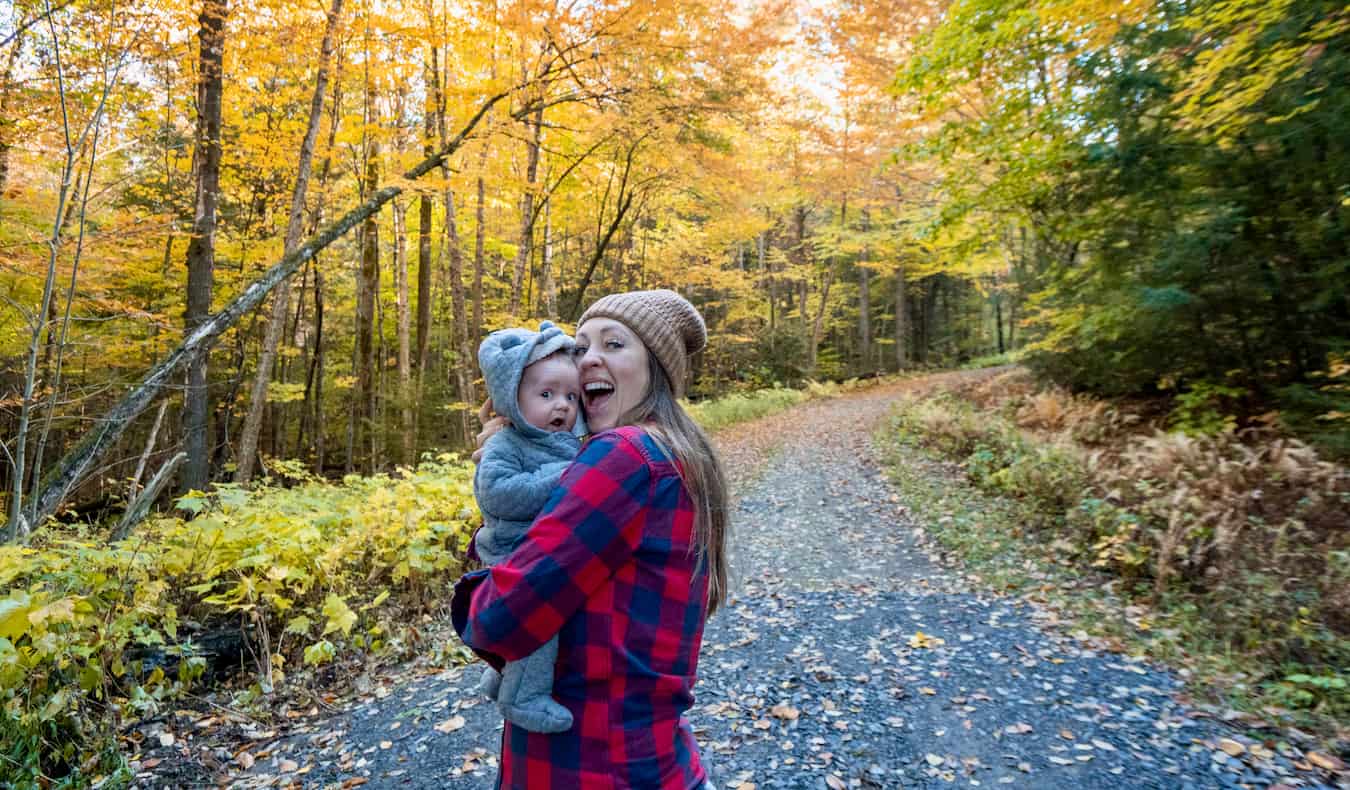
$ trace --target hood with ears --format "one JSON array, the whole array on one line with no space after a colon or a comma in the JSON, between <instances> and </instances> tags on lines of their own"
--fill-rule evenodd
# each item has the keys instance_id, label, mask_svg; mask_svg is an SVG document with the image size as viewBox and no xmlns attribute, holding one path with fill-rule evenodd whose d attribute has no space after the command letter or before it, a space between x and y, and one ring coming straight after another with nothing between
<instances>
[{"instance_id":1,"label":"hood with ears","mask_svg":"<svg viewBox=\"0 0 1350 790\"><path fill-rule=\"evenodd\" d=\"M560 328L548 321L543 321L537 332L521 328L497 330L482 341L478 350L478 359L495 412L506 417L517 431L527 438L540 439L549 432L528 423L520 412L518 404L519 383L525 367L560 351L572 351L576 342ZM579 437L585 434L585 423L578 402L578 416L572 434Z\"/></svg>"}]
</instances>

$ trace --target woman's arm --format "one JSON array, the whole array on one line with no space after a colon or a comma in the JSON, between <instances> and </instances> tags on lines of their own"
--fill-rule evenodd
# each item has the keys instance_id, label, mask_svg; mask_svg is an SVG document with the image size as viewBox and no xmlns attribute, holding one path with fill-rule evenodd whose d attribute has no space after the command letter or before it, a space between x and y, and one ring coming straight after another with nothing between
<instances>
[{"instance_id":1,"label":"woman's arm","mask_svg":"<svg viewBox=\"0 0 1350 790\"><path fill-rule=\"evenodd\" d=\"M549 505L534 522L518 549L499 565L466 576L457 584L452 605L452 620L463 641L493 664L525 657L559 632L563 625L605 581L634 553L642 534L643 512L651 500L652 473L640 450L621 435L606 432L589 442L564 474Z\"/></svg>"}]
</instances>

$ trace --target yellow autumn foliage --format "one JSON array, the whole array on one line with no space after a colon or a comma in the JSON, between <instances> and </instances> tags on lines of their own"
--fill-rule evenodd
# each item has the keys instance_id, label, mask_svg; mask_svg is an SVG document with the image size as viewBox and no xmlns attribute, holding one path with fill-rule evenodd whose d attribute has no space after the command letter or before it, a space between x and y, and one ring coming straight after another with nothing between
<instances>
[{"instance_id":1,"label":"yellow autumn foliage","mask_svg":"<svg viewBox=\"0 0 1350 790\"><path fill-rule=\"evenodd\" d=\"M429 610L448 600L449 587L461 573L468 541L479 518L472 494L472 465L444 454L396 476L349 477L339 484L310 480L294 487L222 488L209 495L190 495L179 501L195 518L160 517L139 526L130 538L110 545L99 535L71 537L69 530L38 535L32 547L0 546L0 639L0 729L23 734L60 729L80 731L79 722L152 712L192 685L206 666L193 642L197 634L237 628L257 657L259 682L271 681L279 668L326 661L354 652L378 652L400 634L407 614Z\"/></svg>"}]
</instances>

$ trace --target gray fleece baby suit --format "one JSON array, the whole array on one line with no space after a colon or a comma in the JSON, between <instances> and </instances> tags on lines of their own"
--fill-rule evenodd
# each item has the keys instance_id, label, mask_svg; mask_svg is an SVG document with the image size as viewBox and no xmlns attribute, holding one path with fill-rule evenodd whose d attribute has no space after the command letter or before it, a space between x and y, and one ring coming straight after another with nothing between
<instances>
[{"instance_id":1,"label":"gray fleece baby suit","mask_svg":"<svg viewBox=\"0 0 1350 790\"><path fill-rule=\"evenodd\" d=\"M518 409L518 388L525 367L560 351L570 351L576 343L559 328L546 320L537 332L521 329L500 330L489 335L481 344L477 355L495 410L512 423L487 440L474 477L474 490L484 524L475 537L475 550L487 565L497 565L515 549L552 494L562 474L578 452L585 429L580 412L573 432L548 432L528 423ZM531 655L507 664L500 675L488 666L479 687L496 700L505 718L531 732L552 733L567 731L573 725L571 712L551 698L558 645L556 636Z\"/></svg>"}]
</instances>

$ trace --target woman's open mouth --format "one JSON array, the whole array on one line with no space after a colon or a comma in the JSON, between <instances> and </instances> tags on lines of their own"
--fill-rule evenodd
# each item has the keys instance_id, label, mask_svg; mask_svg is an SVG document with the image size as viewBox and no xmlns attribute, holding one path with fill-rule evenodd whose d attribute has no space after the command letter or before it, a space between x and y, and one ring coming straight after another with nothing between
<instances>
[{"instance_id":1,"label":"woman's open mouth","mask_svg":"<svg viewBox=\"0 0 1350 790\"><path fill-rule=\"evenodd\" d=\"M602 408L615 391L614 385L604 382L589 382L584 387L585 404L588 411L593 411Z\"/></svg>"}]
</instances>

